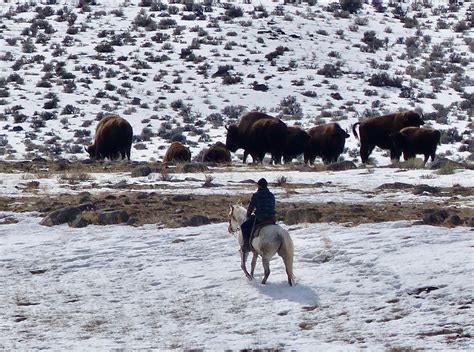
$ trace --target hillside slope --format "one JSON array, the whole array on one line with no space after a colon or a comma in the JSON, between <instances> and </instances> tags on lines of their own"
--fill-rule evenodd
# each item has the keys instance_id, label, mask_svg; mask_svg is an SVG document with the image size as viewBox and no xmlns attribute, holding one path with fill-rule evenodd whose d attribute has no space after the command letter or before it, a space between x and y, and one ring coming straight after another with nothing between
<instances>
[{"instance_id":1,"label":"hillside slope","mask_svg":"<svg viewBox=\"0 0 474 352\"><path fill-rule=\"evenodd\" d=\"M185 5L151 1L124 1L98 0L96 5L75 7L73 1L59 1L52 5L1 5L0 46L4 49L0 58L0 159L30 159L35 157L81 159L87 158L82 146L91 142L97 119L109 112L117 113L129 120L134 129L135 141L131 156L135 160L160 160L171 140L181 140L191 147L194 156L210 143L225 140L225 125L236 121L243 112L258 109L283 118L289 125L298 124L306 128L325 122L338 121L344 129L363 118L401 110L414 109L423 113L428 125L444 131L439 153L454 159L472 158L472 131L473 73L472 6L466 2L458 6L409 4L405 8L387 7L380 10L367 3L357 13L351 14L336 4L319 3L315 5L262 1L246 4L238 2L207 5L200 3ZM343 159L358 160L357 139L352 137L347 141ZM383 152L377 151L372 155L386 163L390 162Z\"/></svg>"}]
</instances>

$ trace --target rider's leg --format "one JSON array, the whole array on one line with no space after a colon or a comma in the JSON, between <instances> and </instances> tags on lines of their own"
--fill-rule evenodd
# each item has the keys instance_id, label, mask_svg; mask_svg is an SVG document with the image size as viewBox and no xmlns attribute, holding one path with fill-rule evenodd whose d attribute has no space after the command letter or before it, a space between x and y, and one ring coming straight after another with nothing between
<instances>
[{"instance_id":1,"label":"rider's leg","mask_svg":"<svg viewBox=\"0 0 474 352\"><path fill-rule=\"evenodd\" d=\"M250 246L249 242L252 229L254 222L254 216L249 217L243 224L242 222L241 228L243 240L242 251L247 252L251 251L250 250Z\"/></svg>"}]
</instances>

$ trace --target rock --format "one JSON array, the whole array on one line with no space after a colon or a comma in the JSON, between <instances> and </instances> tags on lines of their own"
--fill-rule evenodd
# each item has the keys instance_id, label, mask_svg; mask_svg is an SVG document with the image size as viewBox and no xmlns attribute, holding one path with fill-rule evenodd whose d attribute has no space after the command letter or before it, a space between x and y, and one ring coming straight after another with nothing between
<instances>
[{"instance_id":1,"label":"rock","mask_svg":"<svg viewBox=\"0 0 474 352\"><path fill-rule=\"evenodd\" d=\"M462 163L456 162L446 158L439 158L430 164L430 169L434 170L435 169L448 168L457 169L462 168L466 168L466 165Z\"/></svg>"},{"instance_id":2,"label":"rock","mask_svg":"<svg viewBox=\"0 0 474 352\"><path fill-rule=\"evenodd\" d=\"M210 224L210 220L208 217L200 215L194 215L189 219L184 222L183 226L199 226L203 225Z\"/></svg>"},{"instance_id":3,"label":"rock","mask_svg":"<svg viewBox=\"0 0 474 352\"><path fill-rule=\"evenodd\" d=\"M177 194L179 195L175 195L171 200L177 202L190 201L192 198L192 196L187 194Z\"/></svg>"},{"instance_id":4,"label":"rock","mask_svg":"<svg viewBox=\"0 0 474 352\"><path fill-rule=\"evenodd\" d=\"M141 166L134 168L131 172L131 177L144 177L150 175L152 172L151 168L148 166Z\"/></svg>"},{"instance_id":5,"label":"rock","mask_svg":"<svg viewBox=\"0 0 474 352\"><path fill-rule=\"evenodd\" d=\"M388 189L393 190L393 189L397 190L404 189L408 189L413 187L412 185L400 182L396 182L392 183L387 183L377 187L377 189L382 190Z\"/></svg>"},{"instance_id":6,"label":"rock","mask_svg":"<svg viewBox=\"0 0 474 352\"><path fill-rule=\"evenodd\" d=\"M150 194L146 192L138 192L136 196L137 201L138 200L142 200L146 199L150 197Z\"/></svg>"},{"instance_id":7,"label":"rock","mask_svg":"<svg viewBox=\"0 0 474 352\"><path fill-rule=\"evenodd\" d=\"M423 217L423 223L427 225L439 225L444 223L444 221L448 218L449 214L447 210L443 209L438 210L432 209L427 209L424 214Z\"/></svg>"},{"instance_id":8,"label":"rock","mask_svg":"<svg viewBox=\"0 0 474 352\"><path fill-rule=\"evenodd\" d=\"M463 220L456 214L454 214L449 217L447 221L447 224L454 226L459 226L463 224Z\"/></svg>"},{"instance_id":9,"label":"rock","mask_svg":"<svg viewBox=\"0 0 474 352\"><path fill-rule=\"evenodd\" d=\"M355 169L358 167L351 161L342 161L338 162L332 163L326 166L326 170L331 171L342 171L346 170Z\"/></svg>"},{"instance_id":10,"label":"rock","mask_svg":"<svg viewBox=\"0 0 474 352\"><path fill-rule=\"evenodd\" d=\"M81 214L78 214L74 220L68 223L69 227L76 228L81 228L85 227L89 225L89 221L88 221L81 216Z\"/></svg>"},{"instance_id":11,"label":"rock","mask_svg":"<svg viewBox=\"0 0 474 352\"><path fill-rule=\"evenodd\" d=\"M187 173L201 172L205 172L209 171L209 168L203 163L187 163L183 165L182 172Z\"/></svg>"},{"instance_id":12,"label":"rock","mask_svg":"<svg viewBox=\"0 0 474 352\"><path fill-rule=\"evenodd\" d=\"M423 184L415 186L415 188L413 192L415 195L419 195L425 193L435 194L439 193L439 189L435 187L430 186Z\"/></svg>"},{"instance_id":13,"label":"rock","mask_svg":"<svg viewBox=\"0 0 474 352\"><path fill-rule=\"evenodd\" d=\"M128 221L129 217L128 213L124 210L113 210L109 211L103 211L99 212L98 217L98 223L101 225L108 225L124 223Z\"/></svg>"},{"instance_id":14,"label":"rock","mask_svg":"<svg viewBox=\"0 0 474 352\"><path fill-rule=\"evenodd\" d=\"M474 227L474 217L471 217L468 221L467 219L466 225L470 227Z\"/></svg>"},{"instance_id":15,"label":"rock","mask_svg":"<svg viewBox=\"0 0 474 352\"><path fill-rule=\"evenodd\" d=\"M129 225L133 226L139 223L139 219L135 217L130 217L127 222L127 225Z\"/></svg>"},{"instance_id":16,"label":"rock","mask_svg":"<svg viewBox=\"0 0 474 352\"><path fill-rule=\"evenodd\" d=\"M86 202L81 204L77 206L70 206L59 209L51 212L44 217L40 224L46 226L52 226L72 222L82 211L94 209L94 205L90 202Z\"/></svg>"},{"instance_id":17,"label":"rock","mask_svg":"<svg viewBox=\"0 0 474 352\"><path fill-rule=\"evenodd\" d=\"M292 209L287 212L285 219L285 223L288 225L292 225L300 223L315 223L321 220L322 215L319 211L312 209Z\"/></svg>"}]
</instances>

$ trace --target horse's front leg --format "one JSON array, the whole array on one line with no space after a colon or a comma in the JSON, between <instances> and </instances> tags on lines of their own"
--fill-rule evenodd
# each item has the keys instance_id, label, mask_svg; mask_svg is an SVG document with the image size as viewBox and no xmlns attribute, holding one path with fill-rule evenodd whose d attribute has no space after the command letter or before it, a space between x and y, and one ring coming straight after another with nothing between
<instances>
[{"instance_id":1,"label":"horse's front leg","mask_svg":"<svg viewBox=\"0 0 474 352\"><path fill-rule=\"evenodd\" d=\"M253 279L254 276L254 272L256 264L258 258L258 254L254 251L253 252L252 251L253 255L251 262L251 270L250 274Z\"/></svg>"},{"instance_id":2,"label":"horse's front leg","mask_svg":"<svg viewBox=\"0 0 474 352\"><path fill-rule=\"evenodd\" d=\"M248 254L248 252L244 253L245 252L241 251L241 267L246 276L249 280L252 280L252 275L249 274L246 267L246 262Z\"/></svg>"}]
</instances>

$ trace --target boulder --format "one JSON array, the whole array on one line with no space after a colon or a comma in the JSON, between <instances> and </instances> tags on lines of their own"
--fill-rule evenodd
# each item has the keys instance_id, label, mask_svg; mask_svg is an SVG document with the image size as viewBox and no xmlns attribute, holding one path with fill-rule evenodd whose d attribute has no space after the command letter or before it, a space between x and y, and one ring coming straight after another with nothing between
<instances>
[{"instance_id":1,"label":"boulder","mask_svg":"<svg viewBox=\"0 0 474 352\"><path fill-rule=\"evenodd\" d=\"M82 214L78 214L74 220L68 223L69 227L76 228L81 228L85 227L89 225L89 221L85 219L80 215Z\"/></svg>"},{"instance_id":2,"label":"boulder","mask_svg":"<svg viewBox=\"0 0 474 352\"><path fill-rule=\"evenodd\" d=\"M131 177L144 177L149 175L152 173L152 169L148 166L141 166L134 168L131 172Z\"/></svg>"},{"instance_id":3,"label":"boulder","mask_svg":"<svg viewBox=\"0 0 474 352\"><path fill-rule=\"evenodd\" d=\"M448 168L455 169L466 168L466 164L462 163L456 162L447 158L438 158L433 162L431 163L430 168L430 169L435 170L435 169Z\"/></svg>"},{"instance_id":4,"label":"boulder","mask_svg":"<svg viewBox=\"0 0 474 352\"><path fill-rule=\"evenodd\" d=\"M101 225L108 225L124 223L128 221L129 217L128 213L124 210L107 210L105 211L100 211L98 214L98 223Z\"/></svg>"},{"instance_id":5,"label":"boulder","mask_svg":"<svg viewBox=\"0 0 474 352\"><path fill-rule=\"evenodd\" d=\"M425 184L423 184L415 186L413 193L416 195L419 195L424 193L435 194L439 193L439 189L435 187L430 186Z\"/></svg>"},{"instance_id":6,"label":"boulder","mask_svg":"<svg viewBox=\"0 0 474 352\"><path fill-rule=\"evenodd\" d=\"M188 194L179 194L174 196L173 196L171 200L177 202L183 202L190 201L192 198L192 196Z\"/></svg>"},{"instance_id":7,"label":"boulder","mask_svg":"<svg viewBox=\"0 0 474 352\"><path fill-rule=\"evenodd\" d=\"M90 202L86 202L76 206L68 206L51 212L44 217L40 224L46 226L52 226L72 222L82 211L94 209L94 205Z\"/></svg>"},{"instance_id":8,"label":"boulder","mask_svg":"<svg viewBox=\"0 0 474 352\"><path fill-rule=\"evenodd\" d=\"M433 209L427 209L424 214L423 217L423 223L427 225L438 225L443 224L448 217L449 216L449 212L445 209L441 209L437 210Z\"/></svg>"}]
</instances>

